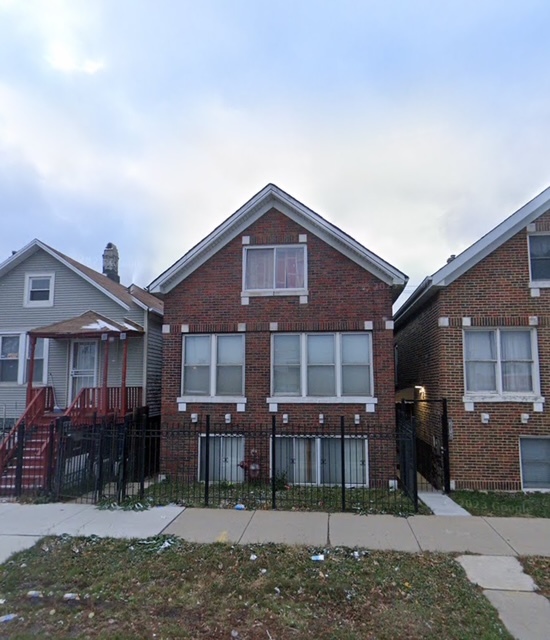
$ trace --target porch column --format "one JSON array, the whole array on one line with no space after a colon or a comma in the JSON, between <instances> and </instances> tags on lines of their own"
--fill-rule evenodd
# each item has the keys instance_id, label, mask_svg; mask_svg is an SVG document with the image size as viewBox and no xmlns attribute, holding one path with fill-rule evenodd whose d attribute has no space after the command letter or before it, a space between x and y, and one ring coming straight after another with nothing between
<instances>
[{"instance_id":1,"label":"porch column","mask_svg":"<svg viewBox=\"0 0 550 640\"><path fill-rule=\"evenodd\" d=\"M102 395L101 406L103 415L107 414L108 410L108 398L107 391L108 373L109 351L109 337L107 334L107 339L103 340L105 344L104 351L103 375L102 386L102 390L101 397Z\"/></svg>"},{"instance_id":2,"label":"porch column","mask_svg":"<svg viewBox=\"0 0 550 640\"><path fill-rule=\"evenodd\" d=\"M121 332L120 338L123 342L123 354L122 369L121 392L121 406L120 408L122 417L126 416L127 406L126 390L127 374L127 368L128 346L128 339L127 334Z\"/></svg>"},{"instance_id":3,"label":"porch column","mask_svg":"<svg viewBox=\"0 0 550 640\"><path fill-rule=\"evenodd\" d=\"M35 361L35 351L37 339L35 335L30 335L29 353L30 365L29 363L28 376L27 390L26 399L26 406L28 406L32 400L32 389L34 373Z\"/></svg>"}]
</instances>

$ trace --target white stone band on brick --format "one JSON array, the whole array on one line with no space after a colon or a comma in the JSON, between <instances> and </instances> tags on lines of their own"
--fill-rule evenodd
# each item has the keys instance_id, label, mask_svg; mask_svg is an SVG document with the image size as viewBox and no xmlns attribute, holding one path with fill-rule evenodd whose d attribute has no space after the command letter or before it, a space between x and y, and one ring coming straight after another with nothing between
<instances>
[{"instance_id":1,"label":"white stone band on brick","mask_svg":"<svg viewBox=\"0 0 550 640\"><path fill-rule=\"evenodd\" d=\"M448 327L450 326L450 322L449 317L439 317L438 320L438 326L441 327Z\"/></svg>"},{"instance_id":2,"label":"white stone band on brick","mask_svg":"<svg viewBox=\"0 0 550 640\"><path fill-rule=\"evenodd\" d=\"M189 324L182 324L181 327L181 333L189 333Z\"/></svg>"},{"instance_id":3,"label":"white stone band on brick","mask_svg":"<svg viewBox=\"0 0 550 640\"><path fill-rule=\"evenodd\" d=\"M371 320L364 322L364 329L367 331L372 331L373 329L373 321Z\"/></svg>"},{"instance_id":4,"label":"white stone band on brick","mask_svg":"<svg viewBox=\"0 0 550 640\"><path fill-rule=\"evenodd\" d=\"M170 325L168 324L163 324L162 327L162 333L165 334L169 334L170 332Z\"/></svg>"}]
</instances>

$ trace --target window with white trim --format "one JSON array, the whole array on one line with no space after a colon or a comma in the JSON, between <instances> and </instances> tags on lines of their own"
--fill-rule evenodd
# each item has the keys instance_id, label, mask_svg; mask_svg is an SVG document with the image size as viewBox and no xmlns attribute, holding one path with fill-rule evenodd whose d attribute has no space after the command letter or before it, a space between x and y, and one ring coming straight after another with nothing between
<instances>
[{"instance_id":1,"label":"window with white trim","mask_svg":"<svg viewBox=\"0 0 550 640\"><path fill-rule=\"evenodd\" d=\"M550 437L522 437L520 440L520 452L522 479L522 487L525 489L550 489Z\"/></svg>"},{"instance_id":2,"label":"window with white trim","mask_svg":"<svg viewBox=\"0 0 550 640\"><path fill-rule=\"evenodd\" d=\"M550 234L534 234L528 236L529 248L531 282L546 282L550 283Z\"/></svg>"},{"instance_id":3,"label":"window with white trim","mask_svg":"<svg viewBox=\"0 0 550 640\"><path fill-rule=\"evenodd\" d=\"M342 440L338 437L312 437L304 436L300 437L280 436L275 439L275 476L282 480L292 484L342 485ZM355 485L368 486L368 444L366 438L354 438L350 437L344 439L344 480L346 485Z\"/></svg>"},{"instance_id":4,"label":"window with white trim","mask_svg":"<svg viewBox=\"0 0 550 640\"><path fill-rule=\"evenodd\" d=\"M26 274L25 283L25 306L30 307L44 307L53 306L54 288L54 274Z\"/></svg>"},{"instance_id":5,"label":"window with white trim","mask_svg":"<svg viewBox=\"0 0 550 640\"><path fill-rule=\"evenodd\" d=\"M187 335L183 337L183 371L182 390L183 396L242 396L244 392L244 378L245 344L243 335L223 334L225 335Z\"/></svg>"},{"instance_id":6,"label":"window with white trim","mask_svg":"<svg viewBox=\"0 0 550 640\"><path fill-rule=\"evenodd\" d=\"M467 393L510 394L532 394L538 392L538 365L533 356L536 351L536 331L528 329L498 329L484 330L469 330L464 332L465 387Z\"/></svg>"},{"instance_id":7,"label":"window with white trim","mask_svg":"<svg viewBox=\"0 0 550 640\"><path fill-rule=\"evenodd\" d=\"M240 465L244 459L245 443L245 438L241 436L223 435L209 436L209 453L208 478L209 482L223 482L240 483L244 481L244 470ZM207 443L205 435L201 435L199 442L199 469L198 471L199 481L206 482L206 448Z\"/></svg>"},{"instance_id":8,"label":"window with white trim","mask_svg":"<svg viewBox=\"0 0 550 640\"><path fill-rule=\"evenodd\" d=\"M274 334L272 348L272 396L321 397L371 397L373 392L372 353L371 334L367 332L355 333Z\"/></svg>"},{"instance_id":9,"label":"window with white trim","mask_svg":"<svg viewBox=\"0 0 550 640\"><path fill-rule=\"evenodd\" d=\"M34 360L33 383L42 384L46 384L47 367L45 367L48 343L47 339L41 338L37 338L35 347ZM26 368L25 379L26 383L29 381L30 367L30 338L27 341Z\"/></svg>"},{"instance_id":10,"label":"window with white trim","mask_svg":"<svg viewBox=\"0 0 550 640\"><path fill-rule=\"evenodd\" d=\"M307 290L306 245L282 245L268 247L264 246L248 247L243 248L243 291L252 293L301 292Z\"/></svg>"},{"instance_id":11,"label":"window with white trim","mask_svg":"<svg viewBox=\"0 0 550 640\"><path fill-rule=\"evenodd\" d=\"M0 383L18 383L19 380L20 340L20 335L0 335Z\"/></svg>"}]
</instances>

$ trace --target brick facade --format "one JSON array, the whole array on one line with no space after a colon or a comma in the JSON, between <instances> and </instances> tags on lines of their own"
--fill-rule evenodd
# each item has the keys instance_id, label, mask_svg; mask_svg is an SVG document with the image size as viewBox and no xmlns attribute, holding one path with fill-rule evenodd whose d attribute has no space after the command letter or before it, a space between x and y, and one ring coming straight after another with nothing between
<instances>
[{"instance_id":1,"label":"brick facade","mask_svg":"<svg viewBox=\"0 0 550 640\"><path fill-rule=\"evenodd\" d=\"M520 457L520 436L550 436L550 423L548 416L550 397L550 289L541 288L539 297L531 297L527 232L525 228L500 246L453 282L435 293L422 308L404 320L396 322L396 342L398 350L398 389L423 385L426 399L447 398L453 436L450 443L451 483L456 488L518 490L522 488ZM465 394L463 340L463 318L469 318L470 327L512 327L533 328L534 316L538 323L536 327L541 391L540 395L547 399L542 412L534 411L534 402L475 402L473 411L466 411L463 399ZM536 230L550 230L550 211L536 221ZM438 326L438 318L448 318L448 326ZM481 414L489 414L489 424L482 424ZM521 414L529 414L528 423L522 423Z\"/></svg>"},{"instance_id":2,"label":"brick facade","mask_svg":"<svg viewBox=\"0 0 550 640\"><path fill-rule=\"evenodd\" d=\"M164 425L175 428L190 418L191 414L198 414L200 422L209 414L213 424L223 424L226 414L231 414L232 429L239 424L248 429L256 425L264 429L271 424L272 415L266 400L270 396L271 338L271 323L277 323L277 332L331 332L364 331L366 320L373 323L372 333L375 411L367 413L365 404L278 404L277 417L279 424L284 413L293 429L319 429L319 413L324 415L327 434L337 429L342 415L352 423L357 413L362 423L390 432L395 429L394 406L394 367L393 330L385 324L392 319L392 288L341 253L273 207L230 242L220 248L217 253L166 294L164 298L164 321L170 328L164 336L164 352L162 415ZM235 403L188 403L184 412L178 410L177 398L181 395L182 360L182 324L189 333L242 333L245 337L245 381L246 411L237 412ZM249 304L242 304L243 236L249 236L250 245L298 243L301 234L307 234L308 301L301 304L299 295L249 297ZM395 475L395 469L377 469L376 447L386 445L373 443L369 447L369 467L371 475L387 486L387 480ZM179 464L181 452L163 451L163 463L166 468Z\"/></svg>"}]
</instances>

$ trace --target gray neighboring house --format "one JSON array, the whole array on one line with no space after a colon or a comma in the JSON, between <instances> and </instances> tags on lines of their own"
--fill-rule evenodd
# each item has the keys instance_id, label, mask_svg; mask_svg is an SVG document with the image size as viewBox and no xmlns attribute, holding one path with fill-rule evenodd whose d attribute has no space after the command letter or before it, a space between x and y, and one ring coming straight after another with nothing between
<instances>
[{"instance_id":1,"label":"gray neighboring house","mask_svg":"<svg viewBox=\"0 0 550 640\"><path fill-rule=\"evenodd\" d=\"M12 429L22 417L43 424L53 416L68 415L74 420L86 420L93 413L100 415L122 414L135 408L147 406L151 416L160 415L163 302L134 284L127 287L118 282L118 252L115 245L109 243L103 255L103 275L36 239L0 264L0 432ZM32 412L27 408L32 401Z\"/></svg>"}]
</instances>

